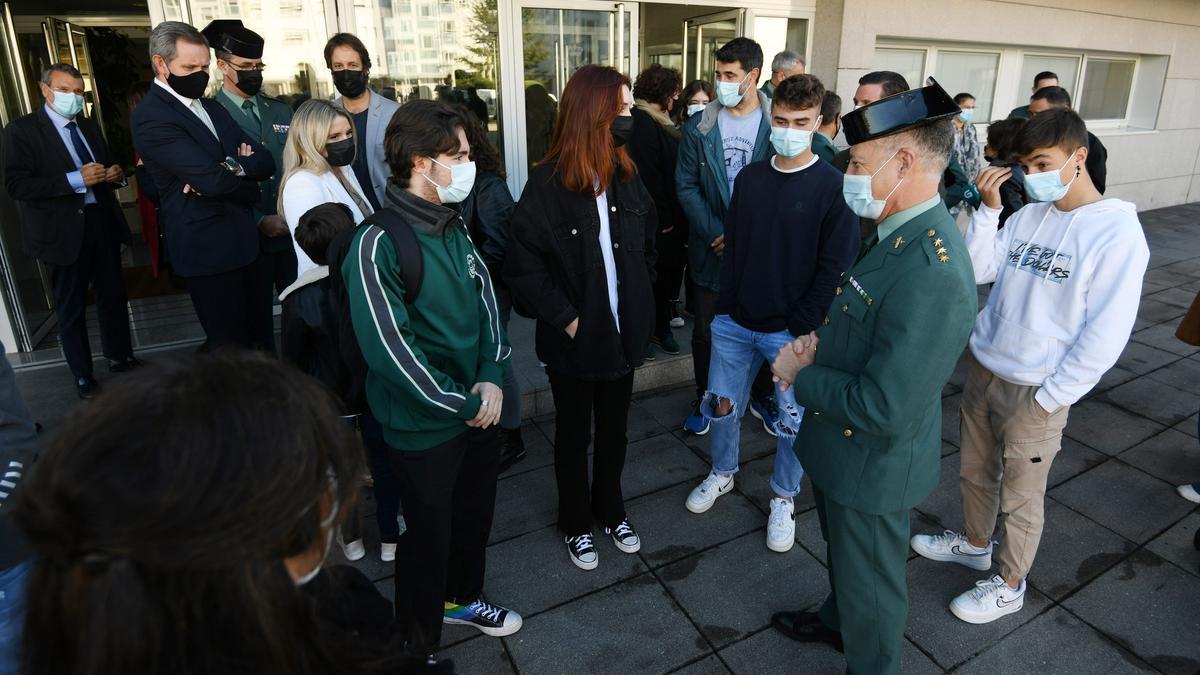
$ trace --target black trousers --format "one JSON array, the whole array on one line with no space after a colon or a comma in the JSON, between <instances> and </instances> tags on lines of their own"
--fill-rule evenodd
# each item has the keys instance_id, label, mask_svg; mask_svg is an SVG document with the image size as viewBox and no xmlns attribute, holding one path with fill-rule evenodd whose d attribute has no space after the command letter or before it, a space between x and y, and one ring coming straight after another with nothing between
<instances>
[{"instance_id":1,"label":"black trousers","mask_svg":"<svg viewBox=\"0 0 1200 675\"><path fill-rule=\"evenodd\" d=\"M93 373L92 355L86 322L87 291L90 283L94 288L102 351L111 360L123 360L132 356L126 293L121 272L120 239L110 212L104 206L93 204L84 207L84 237L78 260L70 265L48 265L61 343L66 360L75 378L89 376Z\"/></svg>"},{"instance_id":2,"label":"black trousers","mask_svg":"<svg viewBox=\"0 0 1200 675\"><path fill-rule=\"evenodd\" d=\"M654 334L660 337L664 336L669 332L673 301L678 299L683 278L686 250L683 242L678 236L678 228L670 232L657 234L656 248L657 254L656 265L656 276L654 288L656 311Z\"/></svg>"},{"instance_id":3,"label":"black trousers","mask_svg":"<svg viewBox=\"0 0 1200 675\"><path fill-rule=\"evenodd\" d=\"M555 471L559 500L558 525L568 537L592 532L594 522L598 521L605 527L613 528L626 518L621 482L627 447L627 421L633 385L633 372L613 381L587 381L548 368L547 372L556 409L555 452ZM592 478L589 486L587 448L592 439L593 413L595 426Z\"/></svg>"},{"instance_id":4,"label":"black trousers","mask_svg":"<svg viewBox=\"0 0 1200 675\"><path fill-rule=\"evenodd\" d=\"M289 237L269 238L260 235L260 251L259 268L262 288L267 297L267 302L273 303L275 294L282 292L296 280L298 264L294 248ZM276 239L285 239L286 247L282 246Z\"/></svg>"},{"instance_id":5,"label":"black trousers","mask_svg":"<svg viewBox=\"0 0 1200 675\"><path fill-rule=\"evenodd\" d=\"M270 300L262 293L259 264L257 260L246 266L227 272L212 275L187 277L182 280L190 295L194 308L207 337L206 347L233 346L258 349L275 352L273 321Z\"/></svg>"},{"instance_id":6,"label":"black trousers","mask_svg":"<svg viewBox=\"0 0 1200 675\"><path fill-rule=\"evenodd\" d=\"M423 451L392 450L390 459L408 529L399 537L395 567L395 607L397 622L413 653L426 655L435 652L441 636L444 601L467 604L479 598L483 587L486 564L486 547L493 520L499 457L499 442L496 426L485 430L471 429L449 441Z\"/></svg>"},{"instance_id":7,"label":"black trousers","mask_svg":"<svg viewBox=\"0 0 1200 675\"><path fill-rule=\"evenodd\" d=\"M693 283L690 291L693 298L693 306L694 324L692 338L693 366L697 399L702 401L707 389L711 357L711 323L715 316L715 307L719 293ZM773 396L775 392L770 363L764 363L751 385L751 400L761 399Z\"/></svg>"}]
</instances>

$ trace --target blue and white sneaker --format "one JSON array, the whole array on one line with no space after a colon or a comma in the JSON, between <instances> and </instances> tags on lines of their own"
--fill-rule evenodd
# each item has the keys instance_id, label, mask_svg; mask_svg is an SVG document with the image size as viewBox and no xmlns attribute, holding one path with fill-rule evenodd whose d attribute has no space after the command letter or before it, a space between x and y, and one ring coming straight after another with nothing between
<instances>
[{"instance_id":1,"label":"blue and white sneaker","mask_svg":"<svg viewBox=\"0 0 1200 675\"><path fill-rule=\"evenodd\" d=\"M774 437L778 435L776 430L779 420L779 408L774 396L769 396L759 399L752 399L750 405L750 411L753 416L760 420L765 431L769 434Z\"/></svg>"},{"instance_id":2,"label":"blue and white sneaker","mask_svg":"<svg viewBox=\"0 0 1200 675\"><path fill-rule=\"evenodd\" d=\"M921 556L935 561L952 562L980 571L986 571L991 569L993 545L990 541L986 548L976 548L963 534L947 530L941 535L914 535L910 541L912 549Z\"/></svg>"},{"instance_id":3,"label":"blue and white sneaker","mask_svg":"<svg viewBox=\"0 0 1200 675\"><path fill-rule=\"evenodd\" d=\"M706 435L709 431L711 426L710 421L700 412L700 402L696 401L693 405L693 412L684 420L683 427L684 432L699 436Z\"/></svg>"},{"instance_id":4,"label":"blue and white sneaker","mask_svg":"<svg viewBox=\"0 0 1200 675\"><path fill-rule=\"evenodd\" d=\"M473 626L485 634L494 637L501 637L513 634L522 627L523 621L520 615L506 608L490 604L481 600L477 600L466 606L454 604L444 607L443 624L456 624Z\"/></svg>"}]
</instances>

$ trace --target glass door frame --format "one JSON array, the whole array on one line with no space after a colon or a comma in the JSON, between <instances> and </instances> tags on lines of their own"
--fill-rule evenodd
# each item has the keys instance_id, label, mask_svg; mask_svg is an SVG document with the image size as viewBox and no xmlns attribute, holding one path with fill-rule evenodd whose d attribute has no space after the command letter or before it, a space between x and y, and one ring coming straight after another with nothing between
<instances>
[{"instance_id":1,"label":"glass door frame","mask_svg":"<svg viewBox=\"0 0 1200 675\"><path fill-rule=\"evenodd\" d=\"M733 20L735 27L735 35L746 36L747 17L747 8L736 8L686 19L682 22L683 52L681 71L685 83L699 78L699 69L703 67L700 63L689 63L688 58L691 39L690 34L692 28L696 27L696 57L698 62L701 53L700 46L705 25ZM689 67L694 71L689 73Z\"/></svg>"},{"instance_id":2,"label":"glass door frame","mask_svg":"<svg viewBox=\"0 0 1200 675\"><path fill-rule=\"evenodd\" d=\"M615 25L616 35L615 63L620 64L625 60L624 46L628 41L629 77L635 77L639 69L639 45L640 27L638 2L611 2L603 0L498 0L499 48L502 71L513 74L501 79L501 99L505 107L502 122L504 150L508 188L518 198L528 178L529 157L526 142L526 116L524 86L524 43L522 19L522 9L544 9L612 12L618 15ZM629 34L625 33L624 13L629 13Z\"/></svg>"}]
</instances>

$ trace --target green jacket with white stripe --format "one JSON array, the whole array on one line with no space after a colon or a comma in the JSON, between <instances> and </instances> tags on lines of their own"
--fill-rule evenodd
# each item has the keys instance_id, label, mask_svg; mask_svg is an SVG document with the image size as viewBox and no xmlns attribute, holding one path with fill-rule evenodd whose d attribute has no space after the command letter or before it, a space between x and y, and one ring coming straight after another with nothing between
<instances>
[{"instance_id":1,"label":"green jacket with white stripe","mask_svg":"<svg viewBox=\"0 0 1200 675\"><path fill-rule=\"evenodd\" d=\"M389 183L385 203L414 228L424 261L420 294L413 305L404 303L404 286L392 239L378 226L360 227L343 262L342 271L349 298L353 329L368 367L366 390L369 406L383 427L386 441L392 448L403 451L420 451L439 445L469 430L465 423L476 416L482 399L469 391L478 382L501 383L503 363L511 353L502 327L491 276L469 237L457 211L424 200Z\"/></svg>"}]
</instances>

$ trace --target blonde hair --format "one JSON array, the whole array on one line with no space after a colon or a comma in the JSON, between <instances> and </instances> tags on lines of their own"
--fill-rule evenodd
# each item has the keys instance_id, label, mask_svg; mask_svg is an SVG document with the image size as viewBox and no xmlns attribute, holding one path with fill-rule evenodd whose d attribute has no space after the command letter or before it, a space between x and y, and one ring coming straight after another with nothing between
<instances>
[{"instance_id":1,"label":"blonde hair","mask_svg":"<svg viewBox=\"0 0 1200 675\"><path fill-rule=\"evenodd\" d=\"M357 154L356 130L350 114L328 101L317 99L310 99L302 104L294 113L283 152L283 175L278 192L277 213L284 218L283 199L284 189L291 176L298 172L308 172L318 176L331 171L356 203L360 202L360 195L343 175L342 171L335 171L324 155L332 122L340 115L348 124Z\"/></svg>"}]
</instances>

